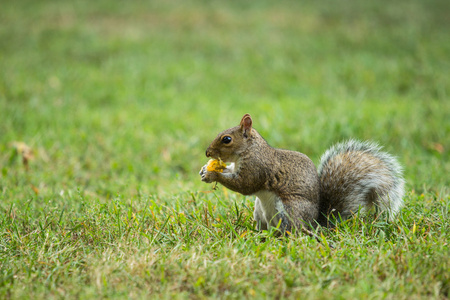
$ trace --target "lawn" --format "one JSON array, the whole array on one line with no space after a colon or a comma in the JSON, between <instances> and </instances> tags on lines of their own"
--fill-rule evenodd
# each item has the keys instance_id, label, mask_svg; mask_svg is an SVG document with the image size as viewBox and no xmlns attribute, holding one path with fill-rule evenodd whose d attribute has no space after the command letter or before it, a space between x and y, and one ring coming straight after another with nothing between
<instances>
[{"instance_id":1,"label":"lawn","mask_svg":"<svg viewBox=\"0 0 450 300\"><path fill-rule=\"evenodd\" d=\"M448 0L354 1L158 1L6 1L0 9L0 299L104 298L196 298L389 299L448 299L450 295L450 176L450 21ZM304 235L287 238L275 238L274 231L258 233L252 219L253 199L201 182L197 171L206 163L205 149L219 131L238 124L244 113L252 113L254 126L273 147L302 151L317 163L322 153L335 142L350 138L375 141L397 157L403 166L406 183L405 205L397 219L389 223L381 216L357 216L332 229L320 229L321 242Z\"/></svg>"}]
</instances>

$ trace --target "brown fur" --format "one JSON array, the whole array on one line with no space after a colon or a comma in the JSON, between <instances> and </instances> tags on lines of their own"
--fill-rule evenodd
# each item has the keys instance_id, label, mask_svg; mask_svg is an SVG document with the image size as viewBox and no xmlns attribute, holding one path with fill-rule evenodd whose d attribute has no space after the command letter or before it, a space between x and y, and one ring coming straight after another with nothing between
<instances>
[{"instance_id":1,"label":"brown fur","mask_svg":"<svg viewBox=\"0 0 450 300\"><path fill-rule=\"evenodd\" d=\"M395 208L400 207L403 190L403 180L401 176L401 169L393 158L387 154L377 152L378 148L366 144L349 141L348 147L357 146L347 149L347 144L342 144L340 148L332 148L325 154L320 169L320 179L314 163L305 155L299 152L272 148L253 127L250 115L245 114L239 125L219 133L206 150L206 156L222 160L228 163L235 163L234 171L214 172L207 172L205 167L201 170L202 180L206 182L218 182L230 189L245 195L258 194L254 215L260 229L266 229L274 222L270 220L281 220L281 229L289 231L300 228L304 225L315 227L319 223L327 226L330 215L346 217L357 211L360 205L369 207L377 203L377 199L382 198L389 205L389 192L394 189L400 199Z\"/></svg>"},{"instance_id":2,"label":"brown fur","mask_svg":"<svg viewBox=\"0 0 450 300\"><path fill-rule=\"evenodd\" d=\"M250 195L263 190L275 193L281 199L287 214L281 218L286 230L292 230L292 225L298 226L304 222L313 224L319 215L319 180L316 168L312 161L304 154L297 152L272 148L252 126L250 115L244 115L240 125L221 132L217 136L206 150L206 155L216 159L220 158L226 162L235 162L237 171L231 175L214 172L207 172L204 181L209 182L217 181L226 187L244 195ZM223 144L222 140L224 136L231 136L232 140L231 144Z\"/></svg>"}]
</instances>

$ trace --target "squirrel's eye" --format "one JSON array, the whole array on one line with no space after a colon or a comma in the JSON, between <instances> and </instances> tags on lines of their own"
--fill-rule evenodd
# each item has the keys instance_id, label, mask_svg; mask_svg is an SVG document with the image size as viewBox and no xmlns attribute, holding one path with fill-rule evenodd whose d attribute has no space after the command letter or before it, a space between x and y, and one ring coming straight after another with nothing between
<instances>
[{"instance_id":1,"label":"squirrel's eye","mask_svg":"<svg viewBox=\"0 0 450 300\"><path fill-rule=\"evenodd\" d=\"M225 136L222 138L222 142L225 144L229 144L232 140L233 139L229 136Z\"/></svg>"}]
</instances>

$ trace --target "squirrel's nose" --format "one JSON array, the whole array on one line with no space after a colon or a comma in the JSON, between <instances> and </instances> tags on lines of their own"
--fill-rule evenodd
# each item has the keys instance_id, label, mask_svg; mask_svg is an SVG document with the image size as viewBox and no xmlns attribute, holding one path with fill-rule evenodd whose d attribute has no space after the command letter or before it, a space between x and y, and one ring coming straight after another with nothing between
<instances>
[{"instance_id":1,"label":"squirrel's nose","mask_svg":"<svg viewBox=\"0 0 450 300\"><path fill-rule=\"evenodd\" d=\"M209 147L208 147L205 154L206 154L207 157L213 157L215 155L215 151L213 150Z\"/></svg>"}]
</instances>

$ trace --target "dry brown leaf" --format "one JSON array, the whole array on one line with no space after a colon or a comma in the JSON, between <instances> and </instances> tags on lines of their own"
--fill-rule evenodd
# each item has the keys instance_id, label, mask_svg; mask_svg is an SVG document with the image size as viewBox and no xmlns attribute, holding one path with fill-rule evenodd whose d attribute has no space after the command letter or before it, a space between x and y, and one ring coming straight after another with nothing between
<instances>
[{"instance_id":1,"label":"dry brown leaf","mask_svg":"<svg viewBox=\"0 0 450 300\"><path fill-rule=\"evenodd\" d=\"M438 153L442 154L445 150L443 145L439 143L434 143L432 146L434 150L436 150Z\"/></svg>"},{"instance_id":2,"label":"dry brown leaf","mask_svg":"<svg viewBox=\"0 0 450 300\"><path fill-rule=\"evenodd\" d=\"M28 169L28 162L34 159L34 154L32 148L27 145L26 143L22 142L17 142L17 141L12 143L13 146L16 150L19 156L20 155L22 157L22 161L26 168Z\"/></svg>"},{"instance_id":3,"label":"dry brown leaf","mask_svg":"<svg viewBox=\"0 0 450 300\"><path fill-rule=\"evenodd\" d=\"M35 186L32 184L31 183L31 187L35 194L38 195L39 193L39 189Z\"/></svg>"}]
</instances>

